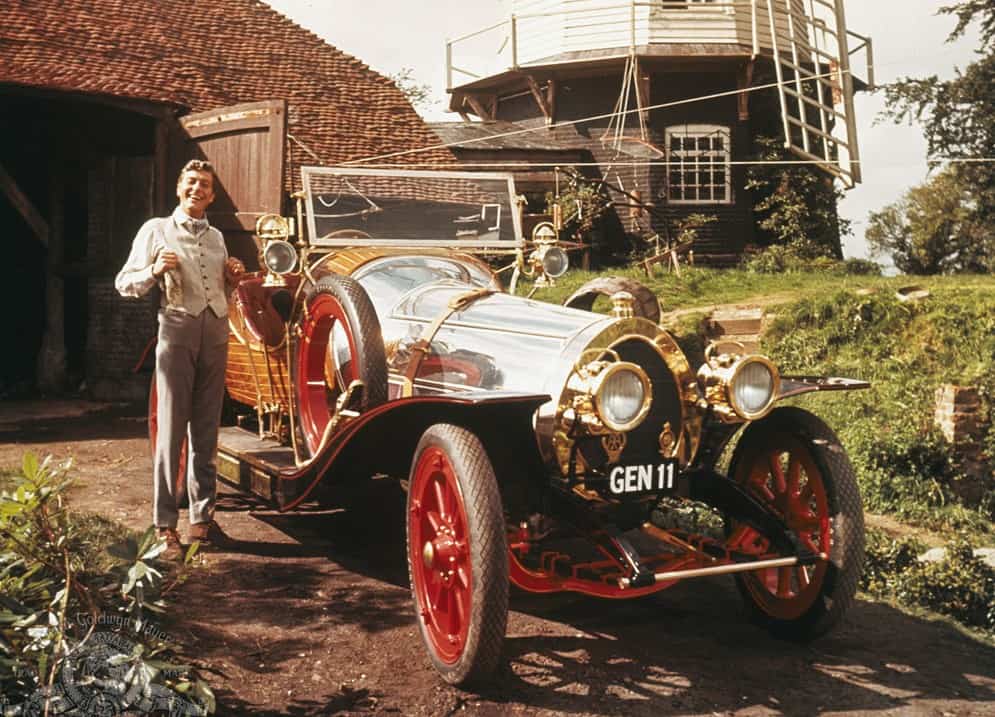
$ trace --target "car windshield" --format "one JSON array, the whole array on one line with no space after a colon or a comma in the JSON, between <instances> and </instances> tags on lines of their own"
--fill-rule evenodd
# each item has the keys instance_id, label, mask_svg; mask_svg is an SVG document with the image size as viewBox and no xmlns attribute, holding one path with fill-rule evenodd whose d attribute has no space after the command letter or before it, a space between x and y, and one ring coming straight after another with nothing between
<instances>
[{"instance_id":1,"label":"car windshield","mask_svg":"<svg viewBox=\"0 0 995 717\"><path fill-rule=\"evenodd\" d=\"M491 283L491 276L479 267L447 258L423 256L397 256L384 258L369 263L356 272L354 277L368 293L378 314L382 317L391 310L403 296L416 287L444 280L454 281L474 287L485 287Z\"/></svg>"},{"instance_id":2,"label":"car windshield","mask_svg":"<svg viewBox=\"0 0 995 717\"><path fill-rule=\"evenodd\" d=\"M440 246L493 251L512 250L521 245L521 226L514 198L514 182L510 175L487 173L426 172L306 167L302 171L310 242L317 246Z\"/></svg>"}]
</instances>

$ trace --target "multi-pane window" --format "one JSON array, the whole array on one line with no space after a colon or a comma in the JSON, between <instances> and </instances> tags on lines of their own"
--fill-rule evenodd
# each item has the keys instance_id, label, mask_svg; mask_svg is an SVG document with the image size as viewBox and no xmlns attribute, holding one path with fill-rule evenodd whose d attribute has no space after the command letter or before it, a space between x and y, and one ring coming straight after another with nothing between
<instances>
[{"instance_id":1,"label":"multi-pane window","mask_svg":"<svg viewBox=\"0 0 995 717\"><path fill-rule=\"evenodd\" d=\"M730 179L730 133L727 127L704 125L682 125L668 128L666 134L668 173L667 197L670 203L728 203L732 201Z\"/></svg>"}]
</instances>

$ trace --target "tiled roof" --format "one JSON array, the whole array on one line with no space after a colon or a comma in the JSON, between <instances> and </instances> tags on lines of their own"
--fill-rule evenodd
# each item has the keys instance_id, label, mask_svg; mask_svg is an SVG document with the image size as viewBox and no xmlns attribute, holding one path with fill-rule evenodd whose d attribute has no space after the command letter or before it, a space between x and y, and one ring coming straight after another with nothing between
<instances>
[{"instance_id":1,"label":"tiled roof","mask_svg":"<svg viewBox=\"0 0 995 717\"><path fill-rule=\"evenodd\" d=\"M218 0L195 4L170 0L6 0L0 3L0 82L169 103L197 112L244 102L285 98L289 106L290 133L328 164L440 143L393 83L355 58L336 49L258 0ZM410 162L453 161L452 155L444 149L406 156Z\"/></svg>"}]
</instances>

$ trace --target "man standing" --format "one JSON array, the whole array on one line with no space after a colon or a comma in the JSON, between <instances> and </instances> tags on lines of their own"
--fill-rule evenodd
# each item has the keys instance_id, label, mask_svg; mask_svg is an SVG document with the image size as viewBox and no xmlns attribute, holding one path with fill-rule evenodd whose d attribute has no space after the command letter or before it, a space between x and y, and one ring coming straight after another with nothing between
<instances>
[{"instance_id":1,"label":"man standing","mask_svg":"<svg viewBox=\"0 0 995 717\"><path fill-rule=\"evenodd\" d=\"M221 232L209 226L204 212L214 199L215 171L207 161L192 160L183 167L176 186L179 204L170 216L148 220L136 234L129 257L114 282L122 297L141 297L158 285L163 288L156 353L156 384L158 395L158 430L154 459L153 519L160 536L167 541L167 557L178 557L182 551L177 530L178 514L175 478L179 473L183 439L188 438L189 453L186 482L189 501L190 541L222 543L227 539L214 520L216 496L216 452L223 397L228 335L227 290L245 270L241 261L228 255Z\"/></svg>"}]
</instances>

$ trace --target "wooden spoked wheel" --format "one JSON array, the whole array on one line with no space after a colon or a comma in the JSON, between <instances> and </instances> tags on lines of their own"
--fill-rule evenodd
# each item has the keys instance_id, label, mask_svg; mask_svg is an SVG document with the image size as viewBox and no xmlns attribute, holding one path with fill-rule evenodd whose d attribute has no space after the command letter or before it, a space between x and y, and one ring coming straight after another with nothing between
<instances>
[{"instance_id":1,"label":"wooden spoked wheel","mask_svg":"<svg viewBox=\"0 0 995 717\"><path fill-rule=\"evenodd\" d=\"M746 429L733 457L732 477L780 517L797 538L801 548L826 558L809 565L764 569L738 576L736 580L753 617L780 636L795 639L808 639L819 636L836 624L853 600L863 563L864 537L862 505L853 470L835 435L821 420L798 408L782 408ZM730 525L730 544L746 552L762 553L771 550L769 541L747 524Z\"/></svg>"},{"instance_id":2,"label":"wooden spoked wheel","mask_svg":"<svg viewBox=\"0 0 995 717\"><path fill-rule=\"evenodd\" d=\"M363 387L353 408L366 410L387 401L387 368L380 325L370 299L358 283L348 277L329 275L318 280L307 298L307 310L301 323L292 369L299 428L307 454L313 456L318 449L339 397L355 379L362 381Z\"/></svg>"},{"instance_id":3,"label":"wooden spoked wheel","mask_svg":"<svg viewBox=\"0 0 995 717\"><path fill-rule=\"evenodd\" d=\"M447 681L456 684L470 684L486 677L497 667L507 623L508 562L503 511L493 468L477 436L465 429L449 424L435 424L424 433L417 447L410 474L407 519L409 573L419 629L434 666Z\"/></svg>"}]
</instances>

